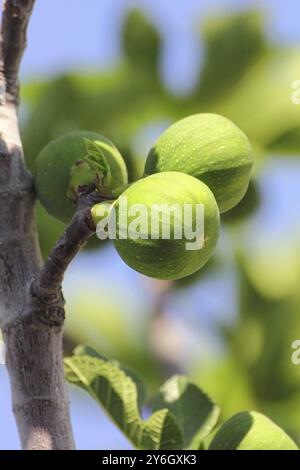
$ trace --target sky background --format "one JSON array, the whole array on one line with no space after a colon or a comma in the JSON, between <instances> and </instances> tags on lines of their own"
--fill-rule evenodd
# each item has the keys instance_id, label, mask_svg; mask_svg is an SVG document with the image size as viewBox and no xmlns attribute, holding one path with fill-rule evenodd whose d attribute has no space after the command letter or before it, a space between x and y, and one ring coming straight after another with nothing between
<instances>
[{"instance_id":1,"label":"sky background","mask_svg":"<svg viewBox=\"0 0 300 470\"><path fill-rule=\"evenodd\" d=\"M259 7L266 12L267 34L274 43L297 43L300 39L299 19L300 15L300 3L296 0L189 0L38 0L31 21L28 38L28 48L22 64L22 73L24 78L54 75L64 70L83 68L109 68L120 59L121 53L119 33L124 15L129 7L138 6L144 10L159 28L165 41L161 65L163 77L171 88L177 91L185 90L192 86L200 68L203 55L197 39L199 22L209 15L227 13L233 10L242 10Z\"/></svg>"},{"instance_id":2,"label":"sky background","mask_svg":"<svg viewBox=\"0 0 300 470\"><path fill-rule=\"evenodd\" d=\"M254 1L240 0L142 0L138 1L124 0L38 0L30 25L27 50L22 65L22 79L28 81L35 79L52 76L67 70L106 68L112 67L119 60L121 55L119 34L124 14L130 6L138 6L147 12L160 29L164 39L164 47L161 65L162 76L172 90L183 93L193 86L203 58L203 52L196 39L199 20L214 12L219 13L259 6L267 12L267 34L273 43L300 44L299 20L300 16L300 2L296 0L281 1L277 0ZM71 389L71 411L77 447L83 449L104 449L115 448L125 449L130 446L125 439L103 414L97 405L88 398L83 398L82 392ZM284 171L278 160L277 167L270 172L267 167L263 177L263 191L272 195L272 202L267 196L266 201L271 227L279 221L275 214L286 214L280 221L284 231L290 219L288 209L299 196L300 181L299 172L295 171L295 163L285 164ZM0 392L1 396L0 417L0 449L14 449L20 447L11 410L9 388L5 367L0 365ZM194 292L190 306L200 303L204 305L212 289L218 289L219 294L209 306L211 312L206 311L206 319L212 320L210 314L217 318L223 310L224 301L230 304L230 299L234 300L234 293L230 276L225 281L223 276L213 280L211 286L203 285ZM104 266L107 282L114 277L122 280L124 295L131 279L137 275L126 268L108 248L102 251L95 263L95 272L101 285ZM77 284L79 288L83 279L90 269L90 259L88 254L80 257L75 261L66 278L65 285L66 297ZM265 206L257 216L256 229L267 212ZM174 301L174 306L180 307L180 302L187 302L179 296ZM142 299L132 296L131 303L138 303ZM234 305L230 310L229 321L234 317ZM299 223L293 232L300 233ZM221 245L226 246L226 238ZM111 263L111 256L115 257Z\"/></svg>"}]
</instances>

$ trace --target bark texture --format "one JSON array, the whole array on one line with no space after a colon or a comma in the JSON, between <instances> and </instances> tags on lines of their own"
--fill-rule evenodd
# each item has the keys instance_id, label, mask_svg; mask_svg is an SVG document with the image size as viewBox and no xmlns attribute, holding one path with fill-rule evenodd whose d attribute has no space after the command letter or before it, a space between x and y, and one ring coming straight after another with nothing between
<instances>
[{"instance_id":1,"label":"bark texture","mask_svg":"<svg viewBox=\"0 0 300 470\"><path fill-rule=\"evenodd\" d=\"M68 265L82 245L93 232L94 228L89 218L89 206L92 202L91 196L82 198L72 222L44 265L41 259L34 218L34 208L35 200L32 178L25 166L18 125L17 110L19 98L18 74L19 66L26 43L26 29L34 4L34 0L5 0L3 6L0 52L0 322L6 347L6 361L11 383L13 408L23 449L74 449L74 443L69 414L69 406L63 371L62 334L64 318L64 303L61 291L61 284L64 272Z\"/></svg>"}]
</instances>

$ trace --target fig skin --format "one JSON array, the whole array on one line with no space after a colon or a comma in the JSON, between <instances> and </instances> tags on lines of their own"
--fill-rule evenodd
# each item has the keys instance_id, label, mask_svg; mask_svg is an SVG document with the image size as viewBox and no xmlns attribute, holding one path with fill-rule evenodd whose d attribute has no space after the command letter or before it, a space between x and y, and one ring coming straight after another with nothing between
<instances>
[{"instance_id":1,"label":"fig skin","mask_svg":"<svg viewBox=\"0 0 300 470\"><path fill-rule=\"evenodd\" d=\"M220 216L217 204L211 191L205 184L186 174L177 172L165 172L149 176L134 183L122 193L122 197L127 197L128 212L133 204L143 204L148 210L148 239L121 239L117 229L117 237L114 243L116 249L125 263L135 270L143 274L157 279L174 280L189 276L203 267L212 255L218 239L219 233ZM162 239L161 230L157 235L157 239L150 239L151 227L150 212L153 204L178 204L182 207L186 204L191 204L193 209L193 218L195 219L196 204L204 204L204 247L197 250L186 250L186 243L191 241L182 236L182 239L174 239L173 226L171 223L171 239ZM120 204L119 198L114 204L117 221L119 220ZM134 218L128 213L128 226Z\"/></svg>"},{"instance_id":2,"label":"fig skin","mask_svg":"<svg viewBox=\"0 0 300 470\"><path fill-rule=\"evenodd\" d=\"M103 174L103 181L100 182L105 192L109 192L120 186L127 184L128 180L126 165L119 151L110 140L98 133L86 131L75 131L62 136L48 143L41 151L36 160L34 171L36 193L41 203L49 214L67 225L72 217L76 208L76 188L82 185L99 184L99 179L95 172L84 159L87 155L87 141L98 146L107 168L107 174Z\"/></svg>"},{"instance_id":3,"label":"fig skin","mask_svg":"<svg viewBox=\"0 0 300 470\"><path fill-rule=\"evenodd\" d=\"M150 150L146 161L144 174L148 175L159 172L170 171L179 171L193 176L206 184L213 192L218 204L221 213L228 211L240 202L248 188L253 161L251 146L246 136L235 124L225 117L215 114L207 114L203 113L190 116L176 122L164 131Z\"/></svg>"},{"instance_id":4,"label":"fig skin","mask_svg":"<svg viewBox=\"0 0 300 470\"><path fill-rule=\"evenodd\" d=\"M294 441L278 426L267 417L260 413L251 411L252 412L244 411L233 416L222 425L214 437L209 447L209 450L299 450Z\"/></svg>"}]
</instances>

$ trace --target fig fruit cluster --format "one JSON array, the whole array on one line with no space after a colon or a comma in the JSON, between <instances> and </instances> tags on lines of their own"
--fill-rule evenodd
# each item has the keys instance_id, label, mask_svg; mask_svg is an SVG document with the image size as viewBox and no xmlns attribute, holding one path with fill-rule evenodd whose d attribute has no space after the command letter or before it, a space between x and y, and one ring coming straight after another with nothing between
<instances>
[{"instance_id":1,"label":"fig fruit cluster","mask_svg":"<svg viewBox=\"0 0 300 470\"><path fill-rule=\"evenodd\" d=\"M125 263L140 273L159 279L176 280L193 274L205 265L214 251L219 235L220 213L230 210L240 202L248 188L253 161L251 147L245 134L233 123L224 117L213 114L197 114L180 120L163 132L151 149L146 160L144 176L128 186L126 165L119 151L110 140L94 132L73 132L49 143L39 154L34 171L36 192L40 201L49 214L68 224L75 211L80 190L97 191L101 195L115 195L106 213L107 224L112 213L115 217L115 229L114 246ZM185 207L189 207L190 232L195 236L194 244L199 242L199 248L187 248L192 244L191 234L186 232L186 219L178 215L179 208L184 215ZM203 209L203 229L201 237L196 229L199 204ZM127 227L134 225L137 229L134 236L128 230L125 237L120 221L125 216ZM95 225L102 219L98 214L102 203L90 209ZM137 215L138 208L146 209L146 220L141 221ZM158 219L151 219L155 206L160 208ZM163 229L165 221L169 224L167 238ZM126 207L121 203L126 199Z\"/></svg>"}]
</instances>

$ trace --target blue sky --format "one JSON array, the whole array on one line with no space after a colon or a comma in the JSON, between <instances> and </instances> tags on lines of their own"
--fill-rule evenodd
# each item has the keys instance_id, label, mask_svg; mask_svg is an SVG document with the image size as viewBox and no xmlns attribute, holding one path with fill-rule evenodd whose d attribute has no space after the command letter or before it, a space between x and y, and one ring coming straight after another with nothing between
<instances>
[{"instance_id":1,"label":"blue sky","mask_svg":"<svg viewBox=\"0 0 300 470\"><path fill-rule=\"evenodd\" d=\"M139 6L145 9L160 29L164 39L164 48L162 60L162 75L171 88L178 90L192 86L194 78L201 65L201 46L196 40L198 22L211 12L222 13L234 9L243 9L260 5L267 13L267 33L271 41L291 44L300 43L300 1L263 0L259 1L237 0L142 0L138 1L126 0L38 0L29 29L28 46L22 65L22 78L28 80L39 77L45 77L70 69L81 69L104 68L112 66L120 58L120 44L118 35L124 14L129 6ZM71 394L72 416L78 448L127 448L127 442L90 399L82 400L82 392L72 390ZM4 367L0 365L0 383L1 395L0 418L0 449L19 448L18 439L10 407L9 385ZM80 257L68 274L66 284L67 291L79 272L84 274L88 260ZM275 188L282 188L282 172L280 168L268 185L275 184ZM297 174L292 166L291 173L286 173L287 180L295 173L294 191L299 183ZM286 196L286 206L292 205L295 196L290 191ZM124 278L124 266L113 266ZM205 302L205 291L202 298L200 291L198 302ZM220 295L220 304L224 301ZM228 292L224 291L225 300Z\"/></svg>"},{"instance_id":2,"label":"blue sky","mask_svg":"<svg viewBox=\"0 0 300 470\"><path fill-rule=\"evenodd\" d=\"M148 13L160 30L164 40L164 47L161 67L163 77L172 89L177 90L187 89L193 85L195 77L201 66L201 46L196 39L198 32L199 22L210 14L218 14L227 13L232 10L241 10L260 6L266 13L267 34L273 42L299 43L300 39L299 19L300 15L300 3L296 0L192 0L42 0L38 0L30 26L28 41L29 45L22 64L23 77L49 76L63 70L82 68L105 68L113 65L121 57L119 34L124 14L130 6L139 6Z\"/></svg>"}]
</instances>

